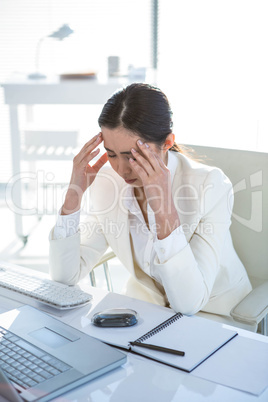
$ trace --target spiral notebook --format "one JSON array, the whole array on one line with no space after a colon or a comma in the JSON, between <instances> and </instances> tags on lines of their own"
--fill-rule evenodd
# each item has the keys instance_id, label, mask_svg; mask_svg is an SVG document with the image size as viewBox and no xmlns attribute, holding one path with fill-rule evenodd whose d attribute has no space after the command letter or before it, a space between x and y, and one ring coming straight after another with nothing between
<instances>
[{"instance_id":1,"label":"spiral notebook","mask_svg":"<svg viewBox=\"0 0 268 402\"><path fill-rule=\"evenodd\" d=\"M177 368L190 372L205 360L237 335L235 331L222 328L219 324L209 320L205 320L197 317L184 316L179 312L159 325L137 339L134 342L142 345L140 346L130 346L132 351ZM166 348L183 352L185 355L179 355L156 350L148 349L142 346L145 344L156 346L162 348Z\"/></svg>"},{"instance_id":2,"label":"spiral notebook","mask_svg":"<svg viewBox=\"0 0 268 402\"><path fill-rule=\"evenodd\" d=\"M88 334L111 345L117 346L169 365L190 372L220 348L236 336L238 332L223 327L220 323L210 320L195 316L186 316L164 307L158 306L135 299L128 298L126 307L126 301L124 296L113 294L108 294L84 320L83 325ZM111 307L116 308L122 308L127 307L137 311L139 318L137 324L131 327L111 328L102 328L94 326L91 322L91 317L97 312ZM165 352L145 349L144 347L130 345L133 341L184 351L184 356L173 355Z\"/></svg>"}]
</instances>

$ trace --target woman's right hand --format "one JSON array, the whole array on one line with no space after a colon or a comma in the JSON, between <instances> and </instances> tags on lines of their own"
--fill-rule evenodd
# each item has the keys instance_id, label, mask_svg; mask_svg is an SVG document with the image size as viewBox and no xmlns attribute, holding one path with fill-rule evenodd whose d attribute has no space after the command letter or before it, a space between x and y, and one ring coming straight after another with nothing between
<instances>
[{"instance_id":1,"label":"woman's right hand","mask_svg":"<svg viewBox=\"0 0 268 402\"><path fill-rule=\"evenodd\" d=\"M97 174L100 169L108 160L107 153L104 153L97 161L92 167L89 163L100 152L99 148L95 150L94 149L103 141L101 132L86 143L77 155L73 158L73 168L70 182L69 187L66 194L65 201L62 208L62 214L64 215L72 213L80 209L82 197L87 188L92 184Z\"/></svg>"}]
</instances>

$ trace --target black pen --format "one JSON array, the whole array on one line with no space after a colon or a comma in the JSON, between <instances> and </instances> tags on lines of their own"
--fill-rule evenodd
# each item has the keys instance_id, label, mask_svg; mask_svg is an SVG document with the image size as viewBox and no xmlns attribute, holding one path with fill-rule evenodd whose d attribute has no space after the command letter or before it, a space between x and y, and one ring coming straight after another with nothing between
<instances>
[{"instance_id":1,"label":"black pen","mask_svg":"<svg viewBox=\"0 0 268 402\"><path fill-rule=\"evenodd\" d=\"M153 350L160 351L172 354L183 356L185 355L185 352L177 350L167 348L159 346L143 343L133 341L135 342L128 342L133 346L137 346L142 347Z\"/></svg>"}]
</instances>

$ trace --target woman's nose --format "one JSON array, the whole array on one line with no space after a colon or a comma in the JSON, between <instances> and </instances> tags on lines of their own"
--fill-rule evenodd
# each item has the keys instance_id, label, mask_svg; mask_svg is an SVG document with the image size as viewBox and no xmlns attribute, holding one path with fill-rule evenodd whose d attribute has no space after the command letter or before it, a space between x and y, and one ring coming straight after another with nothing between
<instances>
[{"instance_id":1,"label":"woman's nose","mask_svg":"<svg viewBox=\"0 0 268 402\"><path fill-rule=\"evenodd\" d=\"M118 166L118 174L122 176L125 176L131 172L130 162L129 164L129 162L124 160L125 161L119 161Z\"/></svg>"}]
</instances>

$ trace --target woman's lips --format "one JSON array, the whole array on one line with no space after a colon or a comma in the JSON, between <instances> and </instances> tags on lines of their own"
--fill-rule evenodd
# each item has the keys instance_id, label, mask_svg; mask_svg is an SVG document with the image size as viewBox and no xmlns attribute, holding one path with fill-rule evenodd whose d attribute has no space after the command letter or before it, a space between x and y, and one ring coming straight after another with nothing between
<instances>
[{"instance_id":1,"label":"woman's lips","mask_svg":"<svg viewBox=\"0 0 268 402\"><path fill-rule=\"evenodd\" d=\"M128 184L132 184L138 179L126 180L125 178L125 182Z\"/></svg>"}]
</instances>

